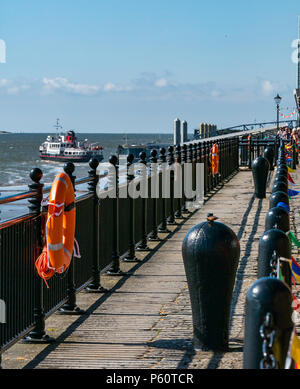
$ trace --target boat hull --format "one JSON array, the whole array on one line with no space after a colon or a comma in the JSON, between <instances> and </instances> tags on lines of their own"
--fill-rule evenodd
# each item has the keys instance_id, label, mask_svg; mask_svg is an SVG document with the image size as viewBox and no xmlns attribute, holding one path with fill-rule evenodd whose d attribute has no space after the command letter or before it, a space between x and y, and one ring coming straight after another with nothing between
<instances>
[{"instance_id":1,"label":"boat hull","mask_svg":"<svg viewBox=\"0 0 300 389\"><path fill-rule=\"evenodd\" d=\"M70 156L56 155L44 154L40 154L40 158L43 160L59 162L63 162L82 163L86 163L90 161L90 159L97 159L100 163L103 159L103 155L97 155L77 156Z\"/></svg>"}]
</instances>

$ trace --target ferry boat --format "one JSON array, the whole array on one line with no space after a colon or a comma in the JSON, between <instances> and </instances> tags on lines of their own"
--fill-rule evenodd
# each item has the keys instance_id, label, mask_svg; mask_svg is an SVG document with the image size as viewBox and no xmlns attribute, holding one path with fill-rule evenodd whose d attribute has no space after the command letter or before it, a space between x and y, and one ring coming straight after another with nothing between
<instances>
[{"instance_id":1,"label":"ferry boat","mask_svg":"<svg viewBox=\"0 0 300 389\"><path fill-rule=\"evenodd\" d=\"M102 147L97 143L88 143L87 138L83 141L78 141L74 131L71 130L66 132L66 134L57 134L53 136L48 135L45 142L43 142L39 149L41 159L49 161L66 162L71 162L75 163L82 162L88 162L92 158L96 158L99 162L103 160L103 156ZM62 128L59 124L59 119L56 125L56 129Z\"/></svg>"}]
</instances>

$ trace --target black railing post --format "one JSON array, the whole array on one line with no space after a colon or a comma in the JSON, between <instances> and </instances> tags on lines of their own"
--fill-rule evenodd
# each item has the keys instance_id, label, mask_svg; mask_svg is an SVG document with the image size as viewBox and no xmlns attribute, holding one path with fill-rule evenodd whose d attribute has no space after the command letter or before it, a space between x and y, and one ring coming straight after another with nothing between
<instances>
[{"instance_id":1,"label":"black railing post","mask_svg":"<svg viewBox=\"0 0 300 389\"><path fill-rule=\"evenodd\" d=\"M182 187L183 193L182 192L183 198L183 203L181 208L181 212L184 213L188 214L190 213L186 207L186 202L187 200L185 192L185 183L184 185L185 179L185 164L186 164L188 160L187 155L187 146L185 143L182 147L182 177L183 189Z\"/></svg>"},{"instance_id":2,"label":"black railing post","mask_svg":"<svg viewBox=\"0 0 300 389\"><path fill-rule=\"evenodd\" d=\"M177 181L176 186L177 188L178 186L178 182L180 182L181 186L181 190L183 189L182 185L183 179L181 159L181 146L179 145L177 145L175 150L176 150L175 156L176 160L176 166L175 168L177 171L176 180ZM183 195L181 192L181 197L178 195L176 203L177 203L175 214L175 218L179 219L183 219L182 212L182 203ZM178 171L179 170L180 168L180 171Z\"/></svg>"},{"instance_id":3,"label":"black railing post","mask_svg":"<svg viewBox=\"0 0 300 389\"><path fill-rule=\"evenodd\" d=\"M206 172L207 189L207 193L209 193L211 189L210 186L210 173L211 169L210 154L210 141L206 141L205 143L206 151L206 164L207 162L206 169L207 167Z\"/></svg>"},{"instance_id":4,"label":"black railing post","mask_svg":"<svg viewBox=\"0 0 300 389\"><path fill-rule=\"evenodd\" d=\"M80 315L86 312L80 308L76 304L76 291L74 277L75 279L74 269L74 258L72 254L71 262L67 271L67 301L57 312L58 314L67 315ZM75 192L75 181L76 177L73 174L75 167L73 163L69 162L63 167L65 172L70 178Z\"/></svg>"},{"instance_id":5,"label":"black railing post","mask_svg":"<svg viewBox=\"0 0 300 389\"><path fill-rule=\"evenodd\" d=\"M208 141L207 144L208 162L208 192L211 192L212 188L212 164L211 157L212 145L212 141Z\"/></svg>"},{"instance_id":6,"label":"black railing post","mask_svg":"<svg viewBox=\"0 0 300 389\"><path fill-rule=\"evenodd\" d=\"M248 152L249 150L248 155L249 155L248 158L248 167L250 170L252 165L253 151L253 144L252 137L250 134L248 144Z\"/></svg>"},{"instance_id":7,"label":"black railing post","mask_svg":"<svg viewBox=\"0 0 300 389\"><path fill-rule=\"evenodd\" d=\"M191 192L194 191L195 187L195 181L194 156L194 148L192 143L191 142L188 146L188 157L187 162L190 164L192 172L191 179L191 183L190 183L192 187L191 188ZM189 198L188 200L190 203L194 200L193 198Z\"/></svg>"},{"instance_id":8,"label":"black railing post","mask_svg":"<svg viewBox=\"0 0 300 389\"><path fill-rule=\"evenodd\" d=\"M218 150L219 161L218 172L215 176L214 174L214 186L215 188L218 187L219 183L220 175L219 173L220 169L220 161L219 146L219 140L217 140L214 142L217 146Z\"/></svg>"},{"instance_id":9,"label":"black railing post","mask_svg":"<svg viewBox=\"0 0 300 389\"><path fill-rule=\"evenodd\" d=\"M175 221L174 210L174 161L175 163L174 154L174 148L173 146L169 146L168 151L168 164L170 171L170 213L168 218L167 219L167 224L170 225L178 225Z\"/></svg>"},{"instance_id":10,"label":"black railing post","mask_svg":"<svg viewBox=\"0 0 300 389\"><path fill-rule=\"evenodd\" d=\"M169 233L171 232L167 227L166 204L165 192L165 188L166 182L165 183L166 159L166 152L165 148L161 148L160 151L159 161L160 165L160 170L162 186L162 221L158 229L159 234L160 233Z\"/></svg>"},{"instance_id":11,"label":"black railing post","mask_svg":"<svg viewBox=\"0 0 300 389\"><path fill-rule=\"evenodd\" d=\"M112 199L112 253L111 258L112 260L110 268L106 272L107 275L117 275L122 273L120 270L120 259L118 249L119 224L119 179L119 172L118 159L115 155L111 155L109 159L110 166L109 167L109 187L114 189L114 195L115 195Z\"/></svg>"},{"instance_id":12,"label":"black railing post","mask_svg":"<svg viewBox=\"0 0 300 389\"><path fill-rule=\"evenodd\" d=\"M226 165L225 148L225 141L223 138L221 141L221 147L222 163L222 180L223 182L226 178Z\"/></svg>"},{"instance_id":13,"label":"black railing post","mask_svg":"<svg viewBox=\"0 0 300 389\"><path fill-rule=\"evenodd\" d=\"M135 179L135 177L132 171L131 172L132 168L134 159L134 155L130 153L127 157L127 187L126 187L129 205L129 218L128 222L129 234L129 249L128 253L124 259L123 258L123 262L139 262L140 260L136 258L135 251L135 214L134 201L132 197L129 192L129 186L131 182Z\"/></svg>"},{"instance_id":14,"label":"black railing post","mask_svg":"<svg viewBox=\"0 0 300 389\"><path fill-rule=\"evenodd\" d=\"M225 153L225 173L226 179L228 178L229 174L229 167L230 163L229 152L229 141L230 140L226 139L224 141L225 151L224 149Z\"/></svg>"},{"instance_id":15,"label":"black railing post","mask_svg":"<svg viewBox=\"0 0 300 389\"><path fill-rule=\"evenodd\" d=\"M97 194L97 188L99 177L97 174L97 169L100 162L96 159L92 159L88 162L91 169L88 173L90 178L92 179L88 184L89 191L93 196L93 254L92 277L92 282L85 288L86 292L97 293L102 293L107 292L107 289L103 288L100 283L99 255L99 201Z\"/></svg>"},{"instance_id":16,"label":"black railing post","mask_svg":"<svg viewBox=\"0 0 300 389\"><path fill-rule=\"evenodd\" d=\"M152 206L153 204L152 213L152 230L148 238L150 242L151 241L161 241L161 240L158 236L157 213L157 197L159 194L159 180L158 165L157 152L154 148L151 152L150 166L151 178L151 184Z\"/></svg>"},{"instance_id":17,"label":"black railing post","mask_svg":"<svg viewBox=\"0 0 300 389\"><path fill-rule=\"evenodd\" d=\"M239 171L239 137L234 138L236 139L235 152L236 153L235 156L236 156L235 159L235 163L236 161L235 167L236 171Z\"/></svg>"},{"instance_id":18,"label":"black railing post","mask_svg":"<svg viewBox=\"0 0 300 389\"><path fill-rule=\"evenodd\" d=\"M197 171L198 153L198 145L199 144L195 143L193 145L193 158L194 176L194 188L196 192L197 187L196 182L197 184ZM196 193L194 200L196 200L197 196L197 194Z\"/></svg>"},{"instance_id":19,"label":"black railing post","mask_svg":"<svg viewBox=\"0 0 300 389\"><path fill-rule=\"evenodd\" d=\"M202 162L204 165L204 195L206 196L208 192L207 189L207 166L206 149L206 141L202 142L202 151L203 149L202 156Z\"/></svg>"},{"instance_id":20,"label":"black railing post","mask_svg":"<svg viewBox=\"0 0 300 389\"><path fill-rule=\"evenodd\" d=\"M148 192L146 193L142 193L142 238L141 242L137 245L136 250L139 251L150 251L150 249L147 245L147 216L146 218L147 212L147 200L146 196L148 196ZM147 163L146 158L147 156L145 152L141 152L139 155L140 159L139 162L140 164L145 166L146 171L141 174L142 178L140 179L145 180L147 180L148 179L147 174Z\"/></svg>"},{"instance_id":21,"label":"black railing post","mask_svg":"<svg viewBox=\"0 0 300 389\"><path fill-rule=\"evenodd\" d=\"M34 183L29 185L29 189L37 193L33 198L29 200L29 206L28 206L30 214L34 217L34 230L36 243L35 246L36 259L42 252L43 247L42 240L42 225L41 204L43 197L43 188L44 184L39 183L43 176L42 170L35 168L30 173L30 178ZM35 270L35 282L34 287L35 291L34 314L34 319L35 327L23 340L23 342L30 343L49 343L54 341L54 339L45 334L45 316L43 306L43 281Z\"/></svg>"}]
</instances>

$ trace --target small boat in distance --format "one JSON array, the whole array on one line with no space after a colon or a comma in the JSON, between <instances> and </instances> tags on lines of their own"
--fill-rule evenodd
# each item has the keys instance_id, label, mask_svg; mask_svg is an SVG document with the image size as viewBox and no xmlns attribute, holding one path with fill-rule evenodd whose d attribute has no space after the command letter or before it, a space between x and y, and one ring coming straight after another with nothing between
<instances>
[{"instance_id":1,"label":"small boat in distance","mask_svg":"<svg viewBox=\"0 0 300 389\"><path fill-rule=\"evenodd\" d=\"M117 154L119 161L120 165L122 163L126 163L128 155L131 154L135 157L133 162L138 162L139 160L139 156L141 152L145 152L146 154L146 160L149 161L151 156L151 152L154 148L159 154L159 150L164 147L167 151L169 144L165 144L156 142L150 142L152 143L140 144L127 144L119 145L117 149ZM157 155L158 159L159 155Z\"/></svg>"},{"instance_id":2,"label":"small boat in distance","mask_svg":"<svg viewBox=\"0 0 300 389\"><path fill-rule=\"evenodd\" d=\"M71 162L76 163L83 162L81 163L88 162L92 158L96 158L99 162L103 160L103 148L97 143L88 143L87 138L83 141L78 141L73 130L67 131L66 134L58 134L58 130L63 128L59 123L59 119L58 118L55 127L57 131L56 136L48 135L45 142L43 142L39 149L40 153L40 158L44 160L62 162Z\"/></svg>"}]
</instances>

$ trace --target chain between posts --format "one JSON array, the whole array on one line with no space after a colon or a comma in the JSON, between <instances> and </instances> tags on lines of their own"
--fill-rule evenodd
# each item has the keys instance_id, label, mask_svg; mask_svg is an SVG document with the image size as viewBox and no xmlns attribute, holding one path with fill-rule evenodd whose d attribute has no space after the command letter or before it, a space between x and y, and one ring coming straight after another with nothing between
<instances>
[{"instance_id":1,"label":"chain between posts","mask_svg":"<svg viewBox=\"0 0 300 389\"><path fill-rule=\"evenodd\" d=\"M264 321L260 328L260 335L263 340L262 347L262 351L263 357L260 363L260 369L277 369L277 363L272 349L274 344L276 333L274 326L274 322L272 314L269 311L265 316Z\"/></svg>"},{"instance_id":2,"label":"chain between posts","mask_svg":"<svg viewBox=\"0 0 300 389\"><path fill-rule=\"evenodd\" d=\"M274 251L271 259L270 264L271 270L270 277L277 278L278 278L279 275L277 274L278 258L276 251Z\"/></svg>"}]
</instances>

